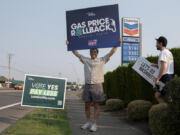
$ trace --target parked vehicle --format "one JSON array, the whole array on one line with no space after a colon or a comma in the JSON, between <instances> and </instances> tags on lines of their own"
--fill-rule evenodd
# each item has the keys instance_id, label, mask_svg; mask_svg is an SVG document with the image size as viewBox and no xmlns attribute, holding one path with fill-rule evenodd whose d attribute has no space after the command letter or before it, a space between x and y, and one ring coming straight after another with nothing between
<instances>
[{"instance_id":1,"label":"parked vehicle","mask_svg":"<svg viewBox=\"0 0 180 135\"><path fill-rule=\"evenodd\" d=\"M23 85L21 84L16 84L15 86L14 84L14 89L19 90L23 90Z\"/></svg>"}]
</instances>

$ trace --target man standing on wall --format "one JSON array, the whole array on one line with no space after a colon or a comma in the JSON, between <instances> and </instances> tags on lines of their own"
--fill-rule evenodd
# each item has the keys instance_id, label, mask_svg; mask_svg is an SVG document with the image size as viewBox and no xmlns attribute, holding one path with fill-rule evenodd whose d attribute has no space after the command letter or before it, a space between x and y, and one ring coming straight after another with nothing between
<instances>
[{"instance_id":1,"label":"man standing on wall","mask_svg":"<svg viewBox=\"0 0 180 135\"><path fill-rule=\"evenodd\" d=\"M173 79L174 69L174 62L172 53L166 48L167 44L167 39L165 37L161 36L157 39L156 40L156 46L157 50L161 51L160 52L158 60L158 64L154 64L151 66L157 67L159 70L159 74L156 80L156 84L157 86L159 85L159 81L161 81L166 84L168 82ZM155 97L158 102L159 103L163 103L164 101L162 97L163 96L166 94L164 90L160 90L162 91L156 91L155 93Z\"/></svg>"},{"instance_id":2,"label":"man standing on wall","mask_svg":"<svg viewBox=\"0 0 180 135\"><path fill-rule=\"evenodd\" d=\"M84 57L84 56L79 54L76 50L72 51L72 52L75 56L79 58L79 59L84 65L85 84L85 89L84 89L82 98L85 103L85 113L87 121L84 125L81 126L81 129L85 129L90 128L90 132L91 130L93 132L97 130L97 124L99 113L99 102L101 102L105 100L104 95L102 83L104 82L104 66L109 60L112 55L116 52L117 48L118 47L114 47L108 54L103 57L99 58L97 58L98 53L98 49L91 49L90 52L90 57L92 58ZM92 125L90 122L90 108L92 102L94 105L94 120ZM67 46L68 45L70 41L66 41ZM121 43L121 40L120 41Z\"/></svg>"}]
</instances>

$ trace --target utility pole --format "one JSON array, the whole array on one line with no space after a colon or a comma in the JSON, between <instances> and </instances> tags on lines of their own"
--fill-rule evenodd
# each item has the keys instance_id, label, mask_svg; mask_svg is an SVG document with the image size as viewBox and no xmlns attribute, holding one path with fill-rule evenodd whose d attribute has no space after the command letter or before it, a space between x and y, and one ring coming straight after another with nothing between
<instances>
[{"instance_id":1,"label":"utility pole","mask_svg":"<svg viewBox=\"0 0 180 135\"><path fill-rule=\"evenodd\" d=\"M9 53L8 56L8 87L10 87L10 72L11 74L10 69L11 71L11 65L10 67L11 63L11 60L12 54Z\"/></svg>"},{"instance_id":2,"label":"utility pole","mask_svg":"<svg viewBox=\"0 0 180 135\"><path fill-rule=\"evenodd\" d=\"M61 73L60 71L58 74L60 78L62 74Z\"/></svg>"},{"instance_id":3,"label":"utility pole","mask_svg":"<svg viewBox=\"0 0 180 135\"><path fill-rule=\"evenodd\" d=\"M142 56L142 23L140 23L140 56Z\"/></svg>"}]
</instances>

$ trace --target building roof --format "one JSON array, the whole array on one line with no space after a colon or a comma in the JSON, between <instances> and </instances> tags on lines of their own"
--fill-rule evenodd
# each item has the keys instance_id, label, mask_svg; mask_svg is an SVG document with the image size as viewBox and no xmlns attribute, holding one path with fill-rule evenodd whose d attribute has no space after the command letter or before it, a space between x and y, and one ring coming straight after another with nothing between
<instances>
[{"instance_id":1,"label":"building roof","mask_svg":"<svg viewBox=\"0 0 180 135\"><path fill-rule=\"evenodd\" d=\"M6 77L2 76L0 76L0 81L3 82L7 81L8 79Z\"/></svg>"}]
</instances>

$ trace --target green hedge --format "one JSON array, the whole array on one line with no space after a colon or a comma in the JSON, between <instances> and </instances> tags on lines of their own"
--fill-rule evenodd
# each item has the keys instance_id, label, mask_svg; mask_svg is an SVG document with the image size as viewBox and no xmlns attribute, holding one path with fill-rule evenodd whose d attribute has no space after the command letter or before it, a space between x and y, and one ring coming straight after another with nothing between
<instances>
[{"instance_id":1,"label":"green hedge","mask_svg":"<svg viewBox=\"0 0 180 135\"><path fill-rule=\"evenodd\" d=\"M148 113L152 105L152 103L148 101L142 100L133 100L135 101L131 101L128 105L127 109L128 119L132 121L147 120L148 118Z\"/></svg>"},{"instance_id":2,"label":"green hedge","mask_svg":"<svg viewBox=\"0 0 180 135\"><path fill-rule=\"evenodd\" d=\"M152 133L156 135L175 135L175 134L171 128L171 126L169 126L170 121L171 122L168 115L169 115L169 108L168 104L163 103L159 104L153 105L149 112L149 122L150 128ZM170 114L170 116L172 115L174 114Z\"/></svg>"},{"instance_id":3,"label":"green hedge","mask_svg":"<svg viewBox=\"0 0 180 135\"><path fill-rule=\"evenodd\" d=\"M149 114L149 122L150 128L153 134L158 135L180 135L180 77L178 77L168 82L164 89L166 90L166 94L164 98L167 104L163 103L161 104L155 105L150 109Z\"/></svg>"},{"instance_id":4,"label":"green hedge","mask_svg":"<svg viewBox=\"0 0 180 135\"><path fill-rule=\"evenodd\" d=\"M120 99L109 99L105 102L107 103L105 105L106 111L114 111L119 110L124 108L124 102Z\"/></svg>"},{"instance_id":5,"label":"green hedge","mask_svg":"<svg viewBox=\"0 0 180 135\"><path fill-rule=\"evenodd\" d=\"M154 92L151 85L133 70L132 67L134 63L130 63L128 66L128 67L123 66L119 66L118 68L111 72L109 72L105 74L104 91L107 99L113 98L117 98L121 99L127 104L131 101L139 99L146 100L150 101L154 103L155 101L154 96ZM180 76L180 48L174 48L170 50L173 53L175 65L175 74L178 76ZM150 56L146 58L153 63L157 63L158 59L158 57L156 56Z\"/></svg>"}]
</instances>

